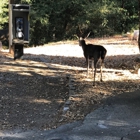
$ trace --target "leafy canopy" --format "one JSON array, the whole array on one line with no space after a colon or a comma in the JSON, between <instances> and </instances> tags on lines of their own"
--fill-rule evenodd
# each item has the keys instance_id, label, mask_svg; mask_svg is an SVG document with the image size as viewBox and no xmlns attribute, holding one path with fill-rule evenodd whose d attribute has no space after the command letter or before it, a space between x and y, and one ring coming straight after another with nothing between
<instances>
[{"instance_id":1,"label":"leafy canopy","mask_svg":"<svg viewBox=\"0 0 140 140\"><path fill-rule=\"evenodd\" d=\"M30 15L30 41L31 45L35 45L43 44L47 42L65 39L72 39L78 34L87 34L90 30L93 36L107 36L112 35L118 33L124 33L138 28L139 21L138 18L138 5L137 0L126 0L128 1L122 0L123 1L117 0L114 1L110 0L70 0L32 0L14 0L15 3L24 3L29 4L31 8ZM0 4L0 29L8 27L8 0L2 0Z\"/></svg>"}]
</instances>

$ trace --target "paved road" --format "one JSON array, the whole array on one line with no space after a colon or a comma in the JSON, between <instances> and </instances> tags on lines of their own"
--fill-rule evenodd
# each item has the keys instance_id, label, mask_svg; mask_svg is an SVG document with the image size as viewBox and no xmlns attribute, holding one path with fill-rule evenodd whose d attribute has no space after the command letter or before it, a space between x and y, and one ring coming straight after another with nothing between
<instances>
[{"instance_id":1,"label":"paved road","mask_svg":"<svg viewBox=\"0 0 140 140\"><path fill-rule=\"evenodd\" d=\"M140 91L136 91L132 93L125 93L115 97L107 99L104 104L104 105L87 115L83 121L76 122L69 124L64 125L56 129L48 131L30 130L16 130L8 132L0 132L0 140L140 140Z\"/></svg>"}]
</instances>

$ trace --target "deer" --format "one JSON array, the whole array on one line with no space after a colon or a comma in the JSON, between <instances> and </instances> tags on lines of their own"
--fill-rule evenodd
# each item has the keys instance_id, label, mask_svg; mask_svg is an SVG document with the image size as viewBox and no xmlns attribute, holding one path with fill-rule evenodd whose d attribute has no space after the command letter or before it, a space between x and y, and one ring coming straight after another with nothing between
<instances>
[{"instance_id":1,"label":"deer","mask_svg":"<svg viewBox=\"0 0 140 140\"><path fill-rule=\"evenodd\" d=\"M93 86L95 86L95 80L97 68L97 63L100 58L101 60L100 71L100 75L101 75L100 79L101 83L103 81L102 78L102 69L104 62L104 61L107 51L104 47L100 45L86 44L85 39L86 38L80 37L79 38L79 46L81 46L82 47L84 56L86 60L87 68L87 75L88 77L89 67L89 62L91 59L92 63L92 74L93 72L93 60L94 62L94 77Z\"/></svg>"}]
</instances>

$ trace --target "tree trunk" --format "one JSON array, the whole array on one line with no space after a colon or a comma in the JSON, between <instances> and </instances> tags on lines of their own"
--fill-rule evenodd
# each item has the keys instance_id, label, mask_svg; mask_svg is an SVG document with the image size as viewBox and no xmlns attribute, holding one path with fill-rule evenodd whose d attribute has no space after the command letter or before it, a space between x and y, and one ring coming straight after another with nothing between
<instances>
[{"instance_id":1,"label":"tree trunk","mask_svg":"<svg viewBox=\"0 0 140 140\"><path fill-rule=\"evenodd\" d=\"M139 37L138 41L139 51L140 53L140 26L139 28Z\"/></svg>"},{"instance_id":2,"label":"tree trunk","mask_svg":"<svg viewBox=\"0 0 140 140\"><path fill-rule=\"evenodd\" d=\"M139 2L139 34L138 41L139 53L140 51L140 0L138 0Z\"/></svg>"},{"instance_id":3,"label":"tree trunk","mask_svg":"<svg viewBox=\"0 0 140 140\"><path fill-rule=\"evenodd\" d=\"M12 31L11 27L12 29L11 25L9 24L9 52L12 53L13 53L13 49L11 43L12 45L11 41L12 41L11 37L10 33L11 35L11 29ZM9 0L9 23L11 22L10 21L11 15L10 17L11 13L10 8L10 4L14 4L14 0Z\"/></svg>"}]
</instances>

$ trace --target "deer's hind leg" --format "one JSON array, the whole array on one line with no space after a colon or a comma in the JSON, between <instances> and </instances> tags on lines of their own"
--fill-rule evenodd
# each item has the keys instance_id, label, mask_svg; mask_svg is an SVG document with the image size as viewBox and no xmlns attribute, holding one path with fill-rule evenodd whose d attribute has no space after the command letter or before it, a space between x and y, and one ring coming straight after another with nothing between
<instances>
[{"instance_id":1,"label":"deer's hind leg","mask_svg":"<svg viewBox=\"0 0 140 140\"><path fill-rule=\"evenodd\" d=\"M102 71L104 63L104 59L101 59L100 69L100 73L101 77L100 76L100 81L103 82L102 77Z\"/></svg>"},{"instance_id":2,"label":"deer's hind leg","mask_svg":"<svg viewBox=\"0 0 140 140\"><path fill-rule=\"evenodd\" d=\"M94 70L95 68L94 73L94 77L93 86L95 86L95 82L97 69L97 65L98 59L94 59Z\"/></svg>"},{"instance_id":3,"label":"deer's hind leg","mask_svg":"<svg viewBox=\"0 0 140 140\"><path fill-rule=\"evenodd\" d=\"M87 78L89 75L89 57L86 58L87 68Z\"/></svg>"},{"instance_id":4,"label":"deer's hind leg","mask_svg":"<svg viewBox=\"0 0 140 140\"><path fill-rule=\"evenodd\" d=\"M91 59L91 63L92 71L92 76L94 73L94 68L93 63L94 63L93 59Z\"/></svg>"}]
</instances>

